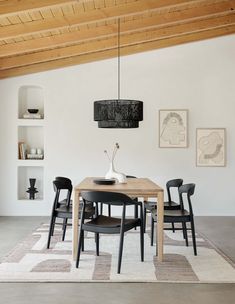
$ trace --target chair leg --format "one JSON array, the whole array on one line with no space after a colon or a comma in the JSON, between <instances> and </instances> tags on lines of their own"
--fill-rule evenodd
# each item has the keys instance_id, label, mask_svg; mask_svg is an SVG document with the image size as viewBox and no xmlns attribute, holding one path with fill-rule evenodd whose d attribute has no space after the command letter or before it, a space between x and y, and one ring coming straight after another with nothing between
<instances>
[{"instance_id":1,"label":"chair leg","mask_svg":"<svg viewBox=\"0 0 235 304\"><path fill-rule=\"evenodd\" d=\"M136 205L138 204L134 205L134 218L138 218L138 205ZM136 230L137 228L138 227L133 228Z\"/></svg>"},{"instance_id":2,"label":"chair leg","mask_svg":"<svg viewBox=\"0 0 235 304\"><path fill-rule=\"evenodd\" d=\"M99 233L97 233L95 234L96 244L96 255L99 256Z\"/></svg>"},{"instance_id":3,"label":"chair leg","mask_svg":"<svg viewBox=\"0 0 235 304\"><path fill-rule=\"evenodd\" d=\"M62 241L66 240L65 239L66 230L67 226L67 220L69 219L65 218L63 222L63 230Z\"/></svg>"},{"instance_id":4,"label":"chair leg","mask_svg":"<svg viewBox=\"0 0 235 304\"><path fill-rule=\"evenodd\" d=\"M186 245L188 248L188 240L187 227L185 222L182 223L185 239Z\"/></svg>"},{"instance_id":5,"label":"chair leg","mask_svg":"<svg viewBox=\"0 0 235 304\"><path fill-rule=\"evenodd\" d=\"M175 233L175 229L173 221L172 223L172 229L173 233Z\"/></svg>"},{"instance_id":6,"label":"chair leg","mask_svg":"<svg viewBox=\"0 0 235 304\"><path fill-rule=\"evenodd\" d=\"M197 252L196 241L195 231L194 220L192 217L191 222L191 227L192 235L193 245L194 251L194 255L197 256Z\"/></svg>"},{"instance_id":7,"label":"chair leg","mask_svg":"<svg viewBox=\"0 0 235 304\"><path fill-rule=\"evenodd\" d=\"M144 207L144 234L146 231L146 226L147 216L147 212L145 206Z\"/></svg>"},{"instance_id":8,"label":"chair leg","mask_svg":"<svg viewBox=\"0 0 235 304\"><path fill-rule=\"evenodd\" d=\"M47 245L47 249L49 249L50 245L50 242L51 238L55 223L55 218L53 215L51 218L49 230L48 237Z\"/></svg>"},{"instance_id":9,"label":"chair leg","mask_svg":"<svg viewBox=\"0 0 235 304\"><path fill-rule=\"evenodd\" d=\"M144 259L144 226L143 213L143 209L141 205L141 218L140 233L140 239L141 255L141 260L143 263Z\"/></svg>"},{"instance_id":10,"label":"chair leg","mask_svg":"<svg viewBox=\"0 0 235 304\"><path fill-rule=\"evenodd\" d=\"M138 218L138 205L136 205L138 204L134 205L134 217L137 218Z\"/></svg>"},{"instance_id":11,"label":"chair leg","mask_svg":"<svg viewBox=\"0 0 235 304\"><path fill-rule=\"evenodd\" d=\"M101 203L100 206L100 215L104 214L103 213L103 203Z\"/></svg>"},{"instance_id":12,"label":"chair leg","mask_svg":"<svg viewBox=\"0 0 235 304\"><path fill-rule=\"evenodd\" d=\"M84 251L84 230L82 233L82 241L81 250Z\"/></svg>"},{"instance_id":13,"label":"chair leg","mask_svg":"<svg viewBox=\"0 0 235 304\"><path fill-rule=\"evenodd\" d=\"M54 234L54 231L56 218L54 218L53 221L52 231L51 236L55 235Z\"/></svg>"},{"instance_id":14,"label":"chair leg","mask_svg":"<svg viewBox=\"0 0 235 304\"><path fill-rule=\"evenodd\" d=\"M76 263L76 268L80 267L79 266L80 257L82 244L83 240L83 237L84 233L82 229L81 228L80 226L80 232L78 244L77 256Z\"/></svg>"},{"instance_id":15,"label":"chair leg","mask_svg":"<svg viewBox=\"0 0 235 304\"><path fill-rule=\"evenodd\" d=\"M121 230L120 235L119 251L118 262L118 268L117 273L120 274L121 266L122 257L123 249L124 235L124 231Z\"/></svg>"},{"instance_id":16,"label":"chair leg","mask_svg":"<svg viewBox=\"0 0 235 304\"><path fill-rule=\"evenodd\" d=\"M108 215L110 218L111 214L111 205L109 203L108 208Z\"/></svg>"},{"instance_id":17,"label":"chair leg","mask_svg":"<svg viewBox=\"0 0 235 304\"><path fill-rule=\"evenodd\" d=\"M182 226L183 238L186 239L185 234L185 232L184 227L182 222Z\"/></svg>"},{"instance_id":18,"label":"chair leg","mask_svg":"<svg viewBox=\"0 0 235 304\"><path fill-rule=\"evenodd\" d=\"M154 232L154 220L152 216L151 218L151 246L153 246Z\"/></svg>"}]
</instances>

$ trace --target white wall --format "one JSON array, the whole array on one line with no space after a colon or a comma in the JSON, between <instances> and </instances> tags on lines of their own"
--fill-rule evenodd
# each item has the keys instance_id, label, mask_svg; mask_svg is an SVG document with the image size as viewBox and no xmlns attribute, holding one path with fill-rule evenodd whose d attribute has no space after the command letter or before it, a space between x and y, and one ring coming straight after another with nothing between
<instances>
[{"instance_id":1,"label":"white wall","mask_svg":"<svg viewBox=\"0 0 235 304\"><path fill-rule=\"evenodd\" d=\"M109 167L102 150L111 148L115 142L119 142L121 148L116 159L116 166L118 170L141 177L150 177L163 187L168 179L182 177L184 182L196 182L196 192L193 202L196 215L235 215L235 192L233 188L235 183L235 136L233 136L235 128L235 35L163 49L125 57L121 61L122 92L120 97L144 100L144 120L138 129L123 130L99 129L93 119L93 101L99 99L116 98L116 59L109 60L3 80L0 81L1 102L0 121L0 134L1 142L0 157L1 161L0 180L0 215L42 215L49 214L53 198L52 183L53 177L57 175L70 176L75 185L86 176L103 176ZM17 131L17 110L18 88L23 85L38 85L44 87L45 101L45 202L20 202L16 200L17 171L16 167ZM227 166L223 168L199 168L195 166L195 131L197 127L225 127L227 131ZM158 149L158 110L165 108L189 108L189 149Z\"/></svg>"}]
</instances>

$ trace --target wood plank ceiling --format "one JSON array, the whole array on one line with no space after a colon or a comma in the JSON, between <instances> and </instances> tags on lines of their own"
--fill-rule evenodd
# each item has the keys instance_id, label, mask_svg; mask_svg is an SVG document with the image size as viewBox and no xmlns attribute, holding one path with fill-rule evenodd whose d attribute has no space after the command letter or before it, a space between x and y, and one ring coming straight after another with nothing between
<instances>
[{"instance_id":1,"label":"wood plank ceiling","mask_svg":"<svg viewBox=\"0 0 235 304\"><path fill-rule=\"evenodd\" d=\"M79 0L75 1L53 0L0 0L0 78L3 78L26 74L78 64L109 58L117 56L117 21L120 17L121 27L121 35L120 39L121 49L121 55L132 54L194 41L235 33L235 0L95 0Z\"/></svg>"}]
</instances>

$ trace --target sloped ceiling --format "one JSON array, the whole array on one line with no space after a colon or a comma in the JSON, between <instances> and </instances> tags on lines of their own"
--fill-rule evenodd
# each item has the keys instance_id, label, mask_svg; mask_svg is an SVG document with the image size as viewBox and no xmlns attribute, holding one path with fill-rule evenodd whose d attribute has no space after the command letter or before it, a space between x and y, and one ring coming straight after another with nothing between
<instances>
[{"instance_id":1,"label":"sloped ceiling","mask_svg":"<svg viewBox=\"0 0 235 304\"><path fill-rule=\"evenodd\" d=\"M0 78L16 76L99 60L117 56L117 21L120 17L120 33L121 56L170 46L235 33L235 0L186 0L81 0L74 1L52 0L32 0L28 1L18 0L0 0Z\"/></svg>"}]
</instances>

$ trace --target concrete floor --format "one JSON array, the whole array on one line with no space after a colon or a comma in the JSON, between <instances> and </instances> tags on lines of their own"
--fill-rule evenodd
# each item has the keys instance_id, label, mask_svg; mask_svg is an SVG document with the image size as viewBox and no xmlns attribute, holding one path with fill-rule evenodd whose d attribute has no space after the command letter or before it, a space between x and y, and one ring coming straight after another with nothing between
<instances>
[{"instance_id":1,"label":"concrete floor","mask_svg":"<svg viewBox=\"0 0 235 304\"><path fill-rule=\"evenodd\" d=\"M167 304L171 303L178 304L187 303L194 304L196 303L205 304L230 304L235 303L235 284L193 284L189 283L185 284L159 283L0 283L0 303L9 304L19 304L64 303L71 304L75 303L84 304L94 304L98 303L107 304L132 304L152 303ZM196 224L197 230L202 232L222 250L235 262L235 243L234 239L235 221L235 217L201 217L196 219ZM22 239L36 227L41 223L48 221L48 218L38 217L0 217L0 257L2 257Z\"/></svg>"}]
</instances>

